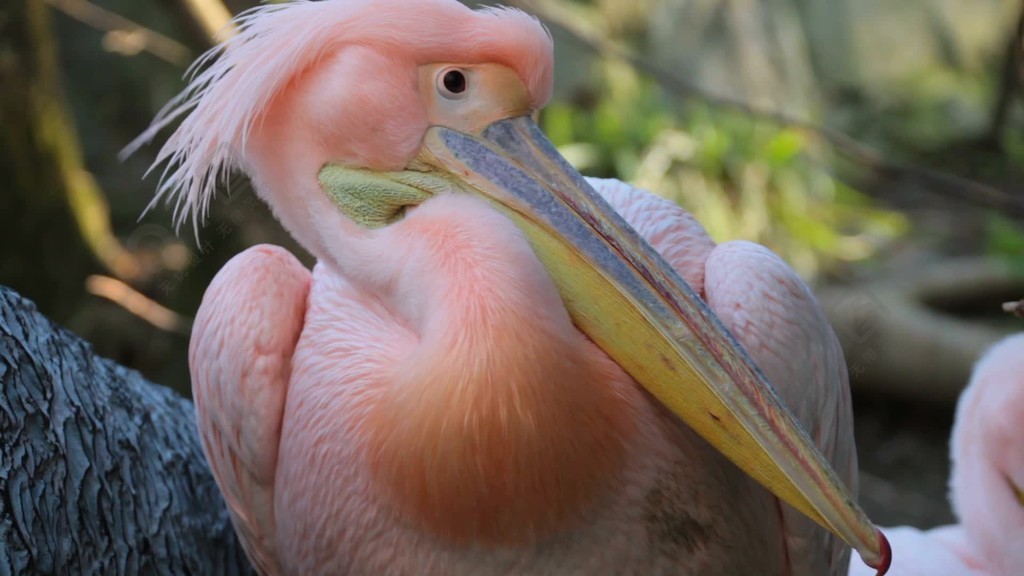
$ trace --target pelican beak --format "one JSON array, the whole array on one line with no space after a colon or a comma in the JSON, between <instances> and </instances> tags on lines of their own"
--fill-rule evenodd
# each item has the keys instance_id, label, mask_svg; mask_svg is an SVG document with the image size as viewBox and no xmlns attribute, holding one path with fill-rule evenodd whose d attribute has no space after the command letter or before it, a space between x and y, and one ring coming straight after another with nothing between
<instances>
[{"instance_id":1,"label":"pelican beak","mask_svg":"<svg viewBox=\"0 0 1024 576\"><path fill-rule=\"evenodd\" d=\"M411 190L436 189L423 174L444 174L443 181L485 198L521 228L555 282L575 324L648 391L725 456L771 492L844 540L881 574L888 568L890 553L885 537L877 530L752 361L709 308L658 253L640 237L560 155L528 116L497 121L475 135L435 126L428 130L412 176L409 171L391 177L404 192L389 191L390 196L414 196ZM324 171L319 178L330 194L332 176Z\"/></svg>"}]
</instances>

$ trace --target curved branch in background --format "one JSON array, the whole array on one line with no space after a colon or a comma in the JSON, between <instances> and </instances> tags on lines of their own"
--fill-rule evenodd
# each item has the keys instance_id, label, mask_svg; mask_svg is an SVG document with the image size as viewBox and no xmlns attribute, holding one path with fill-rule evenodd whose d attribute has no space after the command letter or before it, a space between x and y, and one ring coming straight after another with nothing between
<instances>
[{"instance_id":1,"label":"curved branch in background","mask_svg":"<svg viewBox=\"0 0 1024 576\"><path fill-rule=\"evenodd\" d=\"M47 145L51 147L56 170L63 181L67 202L82 238L102 265L118 277L133 280L139 273L139 266L133 256L123 248L112 230L107 202L92 175L85 168L77 133L59 82L57 54L48 12L39 0L20 0L25 6L20 12L26 20L24 29L29 32L27 51L36 68L28 96L33 105L28 106L29 121L35 125L35 132L42 135Z\"/></svg>"},{"instance_id":2,"label":"curved branch in background","mask_svg":"<svg viewBox=\"0 0 1024 576\"><path fill-rule=\"evenodd\" d=\"M95 356L87 343L41 316L32 303L0 285L0 495L0 574L212 574L233 576L253 573L231 526L227 511L201 452L191 403L163 387L146 382L139 374Z\"/></svg>"},{"instance_id":3,"label":"curved branch in background","mask_svg":"<svg viewBox=\"0 0 1024 576\"><path fill-rule=\"evenodd\" d=\"M1003 304L1003 310L1008 313L1017 317L1024 318L1024 298L1023 300L1012 302L1007 302Z\"/></svg>"},{"instance_id":4,"label":"curved branch in background","mask_svg":"<svg viewBox=\"0 0 1024 576\"><path fill-rule=\"evenodd\" d=\"M0 143L0 180L5 188L0 193L0 214L11 215L0 229L0 282L8 282L39 295L47 312L63 318L75 310L85 276L101 266L122 279L134 279L141 271L135 257L124 249L112 231L107 203L91 174L86 171L74 124L60 85L57 50L49 10L43 0L15 0L5 5L0 23Z\"/></svg>"},{"instance_id":5,"label":"curved branch in background","mask_svg":"<svg viewBox=\"0 0 1024 576\"><path fill-rule=\"evenodd\" d=\"M214 46L233 35L235 31L232 22L232 13L221 0L160 0L174 14L191 36L194 45L206 48Z\"/></svg>"},{"instance_id":6,"label":"curved branch in background","mask_svg":"<svg viewBox=\"0 0 1024 576\"><path fill-rule=\"evenodd\" d=\"M1004 260L984 258L966 258L933 263L885 275L875 280L850 286L836 286L819 289L816 293L843 346L854 390L871 390L888 395L951 405L955 403L978 358L996 342L1020 328L998 312L1001 303L1024 292L1024 277Z\"/></svg>"},{"instance_id":7,"label":"curved branch in background","mask_svg":"<svg viewBox=\"0 0 1024 576\"><path fill-rule=\"evenodd\" d=\"M130 56L145 51L173 65L184 67L190 63L192 56L188 48L175 40L138 24L120 15L105 9L86 0L46 0L47 4L68 16L93 28L106 32L103 42L106 49Z\"/></svg>"},{"instance_id":8,"label":"curved branch in background","mask_svg":"<svg viewBox=\"0 0 1024 576\"><path fill-rule=\"evenodd\" d=\"M220 0L178 0L186 5L189 12L198 23L210 39L212 44L216 44L225 40L235 33L231 23L232 16L230 12Z\"/></svg>"},{"instance_id":9,"label":"curved branch in background","mask_svg":"<svg viewBox=\"0 0 1024 576\"><path fill-rule=\"evenodd\" d=\"M948 173L899 163L887 159L868 146L837 130L792 117L778 111L756 107L747 102L710 92L608 40L595 31L586 29L559 0L510 0L508 4L524 9L538 16L550 26L560 29L578 41L582 45L600 56L620 60L655 80L666 90L680 97L697 99L711 106L734 111L800 131L817 140L827 143L838 153L883 182L901 180L916 183L931 193L964 202L975 206L998 210L1005 216L1024 220L1024 194L1015 195L993 186Z\"/></svg>"},{"instance_id":10,"label":"curved branch in background","mask_svg":"<svg viewBox=\"0 0 1024 576\"><path fill-rule=\"evenodd\" d=\"M191 321L183 316L167 308L136 290L127 284L114 278L100 275L91 275L86 280L86 291L92 294L106 299L117 304L130 313L161 330L174 333L188 337L191 331Z\"/></svg>"}]
</instances>

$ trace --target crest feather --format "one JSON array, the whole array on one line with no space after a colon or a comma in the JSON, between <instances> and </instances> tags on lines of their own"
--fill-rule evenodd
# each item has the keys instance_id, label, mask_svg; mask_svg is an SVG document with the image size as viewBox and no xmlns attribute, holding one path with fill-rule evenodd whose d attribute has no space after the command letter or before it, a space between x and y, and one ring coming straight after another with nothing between
<instances>
[{"instance_id":1,"label":"crest feather","mask_svg":"<svg viewBox=\"0 0 1024 576\"><path fill-rule=\"evenodd\" d=\"M182 116L181 124L162 147L150 171L163 164L163 173L155 196L147 211L163 200L174 204L174 223L178 227L189 218L196 229L208 214L209 206L218 184L225 184L233 169L244 167L246 143L272 99L297 75L343 45L361 45L408 56L414 64L453 61L470 64L491 61L501 62L517 71L533 95L535 107L541 108L550 96L552 80L552 47L550 35L536 19L515 9L495 8L474 11L454 0L296 0L286 3L266 5L245 11L234 20L238 33L200 57L186 72L187 87L160 111L149 128L123 151L128 156Z\"/></svg>"}]
</instances>

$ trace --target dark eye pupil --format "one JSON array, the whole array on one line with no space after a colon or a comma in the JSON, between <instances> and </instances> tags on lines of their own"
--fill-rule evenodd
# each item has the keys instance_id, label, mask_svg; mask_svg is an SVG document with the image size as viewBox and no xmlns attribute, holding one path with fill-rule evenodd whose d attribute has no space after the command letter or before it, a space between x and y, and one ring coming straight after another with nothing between
<instances>
[{"instance_id":1,"label":"dark eye pupil","mask_svg":"<svg viewBox=\"0 0 1024 576\"><path fill-rule=\"evenodd\" d=\"M443 76L443 84L446 90L454 94L460 94L466 90L466 80L465 76L461 71L455 70L450 70Z\"/></svg>"}]
</instances>

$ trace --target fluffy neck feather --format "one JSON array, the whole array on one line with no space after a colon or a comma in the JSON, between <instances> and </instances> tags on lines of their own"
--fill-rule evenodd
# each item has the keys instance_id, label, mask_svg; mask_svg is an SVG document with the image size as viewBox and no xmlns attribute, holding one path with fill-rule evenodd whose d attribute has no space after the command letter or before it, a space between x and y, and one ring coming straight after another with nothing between
<instances>
[{"instance_id":1,"label":"fluffy neck feather","mask_svg":"<svg viewBox=\"0 0 1024 576\"><path fill-rule=\"evenodd\" d=\"M420 346L395 368L395 375L367 423L372 468L399 512L440 538L494 545L516 545L558 531L580 517L615 477L623 462L625 441L634 428L634 415L622 390L631 383L611 362L574 329L553 284L516 227L477 199L451 196L431 199L399 224L402 232L390 239L394 252L405 252L389 300L402 303L396 310L420 336Z\"/></svg>"}]
</instances>

